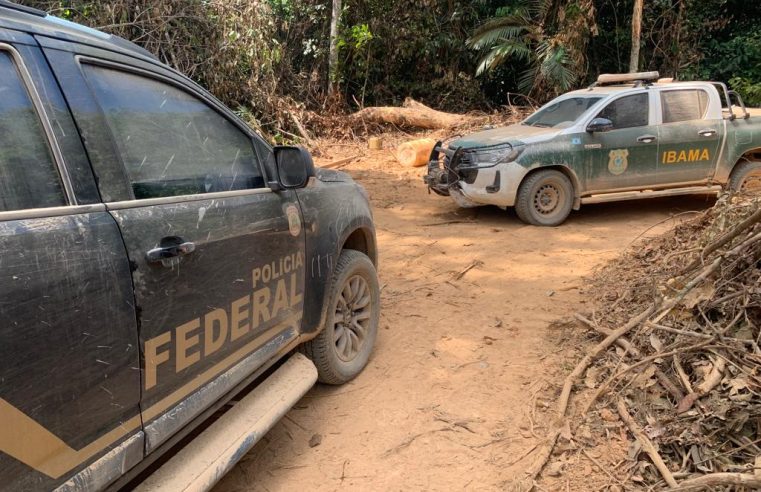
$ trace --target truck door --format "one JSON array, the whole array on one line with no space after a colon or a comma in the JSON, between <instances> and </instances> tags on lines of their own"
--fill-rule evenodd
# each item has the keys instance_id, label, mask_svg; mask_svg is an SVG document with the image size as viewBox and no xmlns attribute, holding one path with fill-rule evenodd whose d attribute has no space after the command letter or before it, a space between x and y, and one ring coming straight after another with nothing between
<instances>
[{"instance_id":1,"label":"truck door","mask_svg":"<svg viewBox=\"0 0 761 492\"><path fill-rule=\"evenodd\" d=\"M137 329L129 264L117 224L98 200L94 181L73 121L39 48L31 36L0 30L0 490L51 490L67 481L74 487L102 488L143 457L143 440L139 413L140 380Z\"/></svg>"},{"instance_id":2,"label":"truck door","mask_svg":"<svg viewBox=\"0 0 761 492\"><path fill-rule=\"evenodd\" d=\"M143 352L142 411L148 453L259 368L294 345L299 333L303 300L305 239L295 191L273 192L267 186L260 155L270 150L224 109L196 87L168 72L166 76L120 64L87 58L65 77L83 78L93 101L79 94L81 114L96 159L94 166L106 204L121 230L132 267L139 322L140 346Z\"/></svg>"},{"instance_id":3,"label":"truck door","mask_svg":"<svg viewBox=\"0 0 761 492\"><path fill-rule=\"evenodd\" d=\"M594 118L604 118L613 122L613 129L606 132L588 134L584 136L584 147L588 155L587 191L598 192L645 188L657 183L657 128L654 121L649 92L644 91L639 93L622 96L607 104Z\"/></svg>"},{"instance_id":4,"label":"truck door","mask_svg":"<svg viewBox=\"0 0 761 492\"><path fill-rule=\"evenodd\" d=\"M720 144L724 130L723 119L712 117L709 110L709 95L704 89L660 89L660 100L662 123L659 128L659 145L658 176L659 182L664 184L693 183L705 182L712 178L716 168Z\"/></svg>"}]
</instances>

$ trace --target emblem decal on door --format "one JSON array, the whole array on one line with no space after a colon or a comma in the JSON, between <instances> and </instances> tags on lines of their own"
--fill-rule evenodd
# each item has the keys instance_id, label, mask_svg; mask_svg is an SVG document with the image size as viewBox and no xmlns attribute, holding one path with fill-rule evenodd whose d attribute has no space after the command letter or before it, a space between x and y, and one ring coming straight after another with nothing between
<instances>
[{"instance_id":1,"label":"emblem decal on door","mask_svg":"<svg viewBox=\"0 0 761 492\"><path fill-rule=\"evenodd\" d=\"M301 231L301 222L298 210L296 206L291 204L286 208L286 212L288 220L290 234L295 237L299 235Z\"/></svg>"},{"instance_id":2,"label":"emblem decal on door","mask_svg":"<svg viewBox=\"0 0 761 492\"><path fill-rule=\"evenodd\" d=\"M628 166L628 159L629 151L626 149L619 149L615 150L611 150L609 154L609 161L608 168L610 172L614 175L619 175L623 174L626 170Z\"/></svg>"}]
</instances>

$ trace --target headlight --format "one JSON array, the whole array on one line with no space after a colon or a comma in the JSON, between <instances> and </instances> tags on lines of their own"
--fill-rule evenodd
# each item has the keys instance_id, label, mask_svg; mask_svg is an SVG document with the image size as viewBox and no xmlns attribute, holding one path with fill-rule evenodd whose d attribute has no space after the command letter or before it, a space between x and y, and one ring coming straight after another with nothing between
<instances>
[{"instance_id":1,"label":"headlight","mask_svg":"<svg viewBox=\"0 0 761 492\"><path fill-rule=\"evenodd\" d=\"M462 160L464 164L459 167L490 167L501 163L512 162L522 153L524 146L513 147L507 144L490 147L480 148L465 152ZM465 161L471 161L466 165Z\"/></svg>"}]
</instances>

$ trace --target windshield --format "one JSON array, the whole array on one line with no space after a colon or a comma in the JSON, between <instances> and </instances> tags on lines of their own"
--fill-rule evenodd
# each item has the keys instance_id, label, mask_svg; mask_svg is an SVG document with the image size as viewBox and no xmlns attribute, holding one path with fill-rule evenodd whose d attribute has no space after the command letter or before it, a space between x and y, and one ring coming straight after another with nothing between
<instances>
[{"instance_id":1,"label":"windshield","mask_svg":"<svg viewBox=\"0 0 761 492\"><path fill-rule=\"evenodd\" d=\"M601 99L601 97L574 97L570 98L566 98L556 102L552 102L526 119L523 124L536 127L557 128L565 128L570 126L583 114L591 107Z\"/></svg>"}]
</instances>

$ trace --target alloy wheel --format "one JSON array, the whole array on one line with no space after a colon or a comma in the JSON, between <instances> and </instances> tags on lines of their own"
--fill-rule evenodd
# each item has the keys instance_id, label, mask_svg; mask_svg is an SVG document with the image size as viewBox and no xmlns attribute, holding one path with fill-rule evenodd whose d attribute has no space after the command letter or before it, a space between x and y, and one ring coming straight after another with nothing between
<instances>
[{"instance_id":1,"label":"alloy wheel","mask_svg":"<svg viewBox=\"0 0 761 492\"><path fill-rule=\"evenodd\" d=\"M346 363L353 360L361 350L367 337L372 311L371 292L367 282L361 275L354 275L346 281L338 297L334 315L333 337L337 356Z\"/></svg>"}]
</instances>

